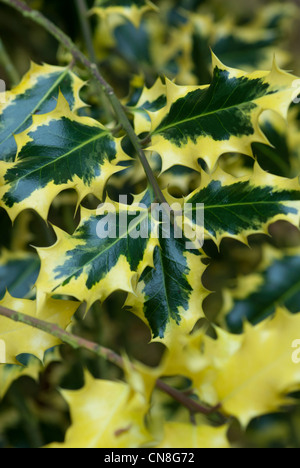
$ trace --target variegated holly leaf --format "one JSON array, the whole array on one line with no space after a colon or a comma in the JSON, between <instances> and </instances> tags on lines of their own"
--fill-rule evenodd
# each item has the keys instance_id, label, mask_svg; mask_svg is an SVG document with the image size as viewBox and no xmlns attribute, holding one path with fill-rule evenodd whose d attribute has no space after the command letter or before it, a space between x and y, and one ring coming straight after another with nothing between
<instances>
[{"instance_id":1,"label":"variegated holly leaf","mask_svg":"<svg viewBox=\"0 0 300 468\"><path fill-rule=\"evenodd\" d=\"M269 318L254 327L247 323L242 335L232 335L222 330L217 329L218 340L206 337L203 344L204 356L211 360L211 366L208 372L195 376L194 384L200 398L212 397L212 404L217 403L221 404L221 408L228 414L237 417L244 427L254 418L265 414L274 412L279 410L281 406L293 404L294 400L288 396L289 393L300 390L300 369L292 360L293 349L292 345L295 340L299 338L300 314L292 315L282 309L278 309L274 318Z\"/></svg>"},{"instance_id":2,"label":"variegated holly leaf","mask_svg":"<svg viewBox=\"0 0 300 468\"><path fill-rule=\"evenodd\" d=\"M0 161L14 162L17 151L17 146L13 135L21 133L31 125L33 116L39 114L45 114L55 109L57 102L59 91L63 93L73 112L85 104L79 99L79 92L84 83L74 74L67 68L48 65L39 65L32 63L29 71L24 77L19 85L12 90L5 93L5 102L0 104Z\"/></svg>"},{"instance_id":3,"label":"variegated holly leaf","mask_svg":"<svg viewBox=\"0 0 300 468\"><path fill-rule=\"evenodd\" d=\"M201 261L202 255L196 250L189 250L191 242L183 237L181 231L175 231L171 224L167 227L168 219L162 219L165 229L157 227L159 222L158 217L149 211L153 198L150 190L135 198L134 206L108 202L96 213L82 209L82 219L79 227L72 236L55 228L58 240L54 246L46 249L38 249L42 264L40 275L37 282L38 291L47 295L56 294L67 294L87 303L89 308L97 299L103 300L118 289L131 293L126 305L130 308L149 325L155 338L163 338L166 331L170 334L172 328L179 325L190 331L198 319L202 317L201 302L207 293L200 281L205 268ZM136 283L142 276L136 289Z\"/></svg>"},{"instance_id":4,"label":"variegated holly leaf","mask_svg":"<svg viewBox=\"0 0 300 468\"><path fill-rule=\"evenodd\" d=\"M67 432L65 442L52 444L47 448L138 448L151 441L152 438L145 426L145 418L149 410L149 406L141 394L135 391L126 383L94 379L90 374L86 373L85 378L85 385L82 389L73 391L62 391L63 396L69 405L71 414L72 424Z\"/></svg>"},{"instance_id":5,"label":"variegated holly leaf","mask_svg":"<svg viewBox=\"0 0 300 468\"><path fill-rule=\"evenodd\" d=\"M37 282L37 291L49 294L65 294L87 302L88 308L97 300L105 300L113 291L120 290L133 292L133 287L138 271L142 271L151 259L152 250L146 251L150 241L147 234L151 232L151 220L147 209L118 204L108 200L97 212L81 209L81 222L72 236L55 227L55 231L58 239L55 245L49 248L38 250L42 265L40 275ZM141 229L146 231L145 238L139 237Z\"/></svg>"},{"instance_id":6,"label":"variegated holly leaf","mask_svg":"<svg viewBox=\"0 0 300 468\"><path fill-rule=\"evenodd\" d=\"M300 141L300 135L295 120L293 110L289 114L288 122L284 121L281 116L273 112L264 112L260 119L260 125L264 133L272 146L260 143L252 143L253 154L262 168L275 174L287 177L294 177L299 175L300 171L300 153L299 149Z\"/></svg>"},{"instance_id":7,"label":"variegated holly leaf","mask_svg":"<svg viewBox=\"0 0 300 468\"><path fill-rule=\"evenodd\" d=\"M269 246L265 246L263 252L263 257L261 263L253 274L238 278L237 282L234 289L224 291L224 307L223 312L230 330L234 332L240 332L243 327L243 322L246 320L252 323L258 323L274 312L277 306L284 306L293 313L300 311L300 248L293 248L279 251Z\"/></svg>"},{"instance_id":8,"label":"variegated holly leaf","mask_svg":"<svg viewBox=\"0 0 300 468\"><path fill-rule=\"evenodd\" d=\"M154 248L153 266L148 267L142 274L134 294L129 295L125 305L129 307L137 315L150 326L154 339L162 340L167 344L174 336L174 328L180 326L180 330L188 332L192 330L196 322L204 316L202 309L202 302L208 293L202 284L201 279L206 267L201 261L204 256L197 250L186 250L186 239L179 239L175 237L172 227L170 238L164 238L160 234L159 245Z\"/></svg>"},{"instance_id":9,"label":"variegated holly leaf","mask_svg":"<svg viewBox=\"0 0 300 468\"><path fill-rule=\"evenodd\" d=\"M227 174L220 169L210 176L203 173L200 187L193 193L185 198L185 203L191 203L191 209L186 208L186 214L192 217L196 223L197 210L204 210L204 221L205 233L219 243L225 237L235 238L243 242L247 242L247 236L259 232L268 234L268 226L278 220L285 220L299 227L300 201L300 188L298 179L292 180L271 175L262 170L259 166L255 165L253 173L250 178L248 176L237 178ZM201 205L197 209L197 203L204 204L204 209Z\"/></svg>"},{"instance_id":10,"label":"variegated holly leaf","mask_svg":"<svg viewBox=\"0 0 300 468\"><path fill-rule=\"evenodd\" d=\"M16 357L22 353L31 354L37 357L42 361L44 356L45 351L61 343L60 340L52 336L47 333L21 323L17 323L8 318L0 316L0 339L5 345L5 363L9 364L13 364L17 363ZM0 301L0 305L8 309L34 317L38 318L66 329L70 323L73 316L79 304L74 301L58 300L49 299L44 305L42 312L38 315L36 301L14 298L7 293L2 301Z\"/></svg>"},{"instance_id":11,"label":"variegated holly leaf","mask_svg":"<svg viewBox=\"0 0 300 468\"><path fill-rule=\"evenodd\" d=\"M141 96L135 106L129 107L130 112L133 113L134 121L134 125L135 131L138 135L143 132L150 132L151 128L151 120L148 114L148 110L152 112L157 111L166 105L166 86L162 82L160 78L158 78L154 85L150 88L145 87L142 92Z\"/></svg>"},{"instance_id":12,"label":"variegated holly leaf","mask_svg":"<svg viewBox=\"0 0 300 468\"><path fill-rule=\"evenodd\" d=\"M91 11L91 13L95 13L101 18L105 18L111 14L118 14L124 17L133 23L136 28L138 28L140 24L142 17L146 11L158 11L158 8L149 0L97 0L95 6Z\"/></svg>"},{"instance_id":13,"label":"variegated holly leaf","mask_svg":"<svg viewBox=\"0 0 300 468\"><path fill-rule=\"evenodd\" d=\"M45 220L53 199L63 190L73 188L78 192L79 203L87 194L92 193L101 199L106 182L109 177L123 168L117 165L121 161L130 159L122 150L119 139L112 137L109 131L95 120L87 117L79 117L71 110L64 96L60 92L56 109L47 114L34 116L32 125L22 133L16 136L18 147L17 159L14 163L6 164L6 171L3 177L3 185L0 189L0 194L2 198L1 204L7 211L13 221L21 211L28 208L35 209Z\"/></svg>"},{"instance_id":14,"label":"variegated holly leaf","mask_svg":"<svg viewBox=\"0 0 300 468\"><path fill-rule=\"evenodd\" d=\"M294 88L296 77L279 69L274 61L272 72L257 71L249 73L226 67L214 55L213 60L213 67L214 71L211 85L203 87L196 87L178 86L171 82L167 81L167 105L159 111L150 113L152 124L152 144L147 148L158 152L162 159L162 166L164 171L172 166L178 164L190 167L199 171L198 159L202 158L206 163L209 169L213 169L220 155L229 152L238 152L252 156L251 144L255 142L268 143L259 126L259 117L263 110L274 110L286 118L288 109L293 99L300 91L300 87Z\"/></svg>"},{"instance_id":15,"label":"variegated holly leaf","mask_svg":"<svg viewBox=\"0 0 300 468\"><path fill-rule=\"evenodd\" d=\"M23 298L31 293L31 291L37 279L40 267L40 262L38 256L27 252L13 252L3 251L0 257L0 298L3 298L7 290L13 297Z\"/></svg>"}]
</instances>

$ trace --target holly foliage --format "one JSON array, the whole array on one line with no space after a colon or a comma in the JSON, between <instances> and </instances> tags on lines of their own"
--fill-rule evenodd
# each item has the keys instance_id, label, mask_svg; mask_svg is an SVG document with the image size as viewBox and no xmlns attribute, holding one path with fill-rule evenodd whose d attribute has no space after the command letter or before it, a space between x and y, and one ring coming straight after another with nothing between
<instances>
[{"instance_id":1,"label":"holly foliage","mask_svg":"<svg viewBox=\"0 0 300 468\"><path fill-rule=\"evenodd\" d=\"M299 447L300 409L300 359L297 347L300 340L300 231L300 155L299 66L293 45L299 12L295 4L253 2L190 0L107 0L59 2L0 0L0 71L8 89L0 95L0 369L0 447L97 448L172 448ZM152 206L164 201L159 218L153 217ZM28 24L19 14L31 19L25 41L19 41ZM191 233L201 233L201 240L191 239ZM20 32L13 26L17 14ZM58 23L70 38L55 27Z\"/></svg>"}]
</instances>

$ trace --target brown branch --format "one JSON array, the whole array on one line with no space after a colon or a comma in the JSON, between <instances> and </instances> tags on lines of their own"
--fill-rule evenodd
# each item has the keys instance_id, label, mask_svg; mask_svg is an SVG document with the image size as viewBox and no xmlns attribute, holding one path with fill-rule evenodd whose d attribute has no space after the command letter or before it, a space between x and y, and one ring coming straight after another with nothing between
<instances>
[{"instance_id":1,"label":"brown branch","mask_svg":"<svg viewBox=\"0 0 300 468\"><path fill-rule=\"evenodd\" d=\"M122 357L110 349L102 346L78 336L72 334L64 330L55 324L52 324L34 317L0 306L0 315L16 322L19 322L43 331L59 339L70 346L75 349L81 348L89 351L100 357L101 357L123 369L124 369L124 361ZM200 413L206 415L210 414L216 411L219 407L213 408L207 408L201 405L194 400L190 398L184 393L170 386L160 379L156 380L156 387L173 398L188 409L191 413Z\"/></svg>"}]
</instances>

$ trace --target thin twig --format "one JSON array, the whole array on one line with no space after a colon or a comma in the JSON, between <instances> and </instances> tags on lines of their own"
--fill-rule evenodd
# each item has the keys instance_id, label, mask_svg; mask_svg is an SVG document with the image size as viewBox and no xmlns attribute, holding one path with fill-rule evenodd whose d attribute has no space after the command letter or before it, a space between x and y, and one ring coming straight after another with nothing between
<instances>
[{"instance_id":1,"label":"thin twig","mask_svg":"<svg viewBox=\"0 0 300 468\"><path fill-rule=\"evenodd\" d=\"M10 85L12 86L16 86L20 81L20 77L18 72L10 58L1 39L0 40L0 63L4 68L10 81Z\"/></svg>"},{"instance_id":2,"label":"thin twig","mask_svg":"<svg viewBox=\"0 0 300 468\"><path fill-rule=\"evenodd\" d=\"M93 43L93 39L92 32L88 15L88 11L85 0L75 0L77 10L83 36L88 53L90 59L92 63L97 64L97 59L95 49ZM108 121L114 120L114 113L111 107L110 101L109 101L102 88L99 86L96 92L100 89L100 95L102 102L103 108L107 117ZM95 81L96 85L99 85L98 81Z\"/></svg>"},{"instance_id":3,"label":"thin twig","mask_svg":"<svg viewBox=\"0 0 300 468\"><path fill-rule=\"evenodd\" d=\"M64 330L55 324L52 324L34 317L0 306L0 315L16 322L19 322L43 331L59 339L73 348L76 349L82 348L91 352L98 356L103 358L124 370L124 361L122 357L110 349L102 346L78 336L72 334ZM184 406L190 411L194 413L201 413L207 415L215 412L218 408L208 408L204 407L189 397L184 393L170 386L160 379L156 380L156 387L170 396Z\"/></svg>"},{"instance_id":4,"label":"thin twig","mask_svg":"<svg viewBox=\"0 0 300 468\"><path fill-rule=\"evenodd\" d=\"M87 68L94 77L99 83L106 96L107 96L115 112L117 119L122 126L136 151L141 162L150 185L152 186L155 196L159 202L168 206L167 202L154 175L150 165L143 150L138 137L135 133L133 128L125 112L121 103L114 92L113 88L105 80L99 70L97 64L91 62L64 32L42 14L38 11L32 9L26 4L20 0L0 0L0 2L4 3L12 7L21 13L25 17L29 18L33 21L41 26L51 34L55 38L67 49L68 49L75 59Z\"/></svg>"},{"instance_id":5,"label":"thin twig","mask_svg":"<svg viewBox=\"0 0 300 468\"><path fill-rule=\"evenodd\" d=\"M0 305L0 315L17 322L19 322L40 330L54 336L75 349L83 348L92 352L95 354L108 360L112 363L120 367L123 367L123 359L111 350L70 333L64 330L57 325L39 319L16 311L11 310Z\"/></svg>"},{"instance_id":6,"label":"thin twig","mask_svg":"<svg viewBox=\"0 0 300 468\"><path fill-rule=\"evenodd\" d=\"M89 21L87 15L88 11L86 5L85 0L75 0L77 10L82 32L90 59L93 63L97 64L97 59L93 43L93 39Z\"/></svg>"},{"instance_id":7,"label":"thin twig","mask_svg":"<svg viewBox=\"0 0 300 468\"><path fill-rule=\"evenodd\" d=\"M219 407L212 408L208 408L204 407L191 398L187 397L185 393L178 390L170 386L163 381L158 379L155 386L165 393L166 393L174 399L190 410L191 413L201 413L207 415L211 414L216 411Z\"/></svg>"}]
</instances>

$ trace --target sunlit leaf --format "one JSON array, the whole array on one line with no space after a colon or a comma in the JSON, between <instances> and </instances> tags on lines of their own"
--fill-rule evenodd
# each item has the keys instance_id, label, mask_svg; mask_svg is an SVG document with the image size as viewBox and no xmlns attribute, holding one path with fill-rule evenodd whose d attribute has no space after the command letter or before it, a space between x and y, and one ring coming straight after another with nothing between
<instances>
[{"instance_id":1,"label":"sunlit leaf","mask_svg":"<svg viewBox=\"0 0 300 468\"><path fill-rule=\"evenodd\" d=\"M177 163L194 169L199 170L198 159L202 158L210 169L213 169L220 155L229 152L238 152L252 156L251 143L255 142L268 143L259 126L259 117L263 110L274 110L286 118L288 109L294 97L298 94L300 89L294 86L296 77L280 70L274 61L273 69L269 72L257 71L249 73L226 67L214 56L213 61L214 74L210 85L202 87L177 86L167 80L167 105L159 111L151 113L152 129L152 143L148 149L157 151L161 155L164 171Z\"/></svg>"},{"instance_id":2,"label":"sunlit leaf","mask_svg":"<svg viewBox=\"0 0 300 468\"><path fill-rule=\"evenodd\" d=\"M103 380L96 380L86 373L85 378L85 385L81 390L71 391L63 391L63 395L69 405L71 414L72 424L70 428L67 432L65 442L61 444L53 444L48 448L135 448L140 447L147 442L151 440L151 435L146 431L144 419L148 409L148 405L138 393L133 392L129 385L121 382L115 382Z\"/></svg>"},{"instance_id":3,"label":"sunlit leaf","mask_svg":"<svg viewBox=\"0 0 300 468\"><path fill-rule=\"evenodd\" d=\"M0 161L14 161L17 151L17 146L13 135L21 133L31 125L34 116L48 113L55 109L60 90L68 102L71 109L76 110L85 104L79 99L79 92L84 83L74 74L67 68L60 67L49 65L39 65L32 63L29 71L24 77L19 85L12 90L5 93L5 103L0 104Z\"/></svg>"},{"instance_id":4,"label":"sunlit leaf","mask_svg":"<svg viewBox=\"0 0 300 468\"><path fill-rule=\"evenodd\" d=\"M245 428L250 420L258 416L279 410L281 406L292 404L293 400L287 396L290 392L300 390L300 368L292 360L293 349L292 345L295 340L299 338L300 314L292 315L282 309L278 309L274 318L267 319L254 327L246 323L243 335L233 335L221 330L217 330L218 337L216 341L207 337L204 345L205 349L204 355L212 360L211 372L204 375L199 374L199 389L205 382L203 397L211 383L211 392L215 394L215 398L226 413L237 417ZM228 353L224 352L227 347ZM219 342L219 346L215 345Z\"/></svg>"},{"instance_id":5,"label":"sunlit leaf","mask_svg":"<svg viewBox=\"0 0 300 468\"><path fill-rule=\"evenodd\" d=\"M65 97L60 92L56 108L48 114L34 116L32 126L16 137L18 148L17 160L13 163L5 164L6 168L3 178L3 185L0 189L1 203L13 220L23 210L27 208L33 208L46 220L52 200L63 190L73 188L77 191L80 202L87 194L92 193L101 198L106 183L110 176L123 169L117 163L128 160L128 156L122 151L119 140L112 137L109 131L95 120L87 117L79 117L71 111Z\"/></svg>"},{"instance_id":6,"label":"sunlit leaf","mask_svg":"<svg viewBox=\"0 0 300 468\"><path fill-rule=\"evenodd\" d=\"M206 234L219 242L225 237L232 237L245 242L248 236L257 232L268 233L268 226L275 221L282 220L288 221L298 227L299 223L300 201L300 188L298 179L291 180L269 174L262 170L256 165L252 174L241 178L233 177L219 169L210 176L203 173L200 188L184 199L186 203L190 203L194 220L197 213L197 203L204 203L204 224Z\"/></svg>"},{"instance_id":7,"label":"sunlit leaf","mask_svg":"<svg viewBox=\"0 0 300 468\"><path fill-rule=\"evenodd\" d=\"M21 323L17 323L1 315L0 320L0 339L4 341L5 345L5 364L13 364L17 363L16 357L22 353L33 354L41 360L43 359L45 351L62 342L58 339L47 333ZM0 301L0 305L14 311L47 321L51 324L55 324L65 329L70 323L72 317L78 307L78 303L70 301L60 300L50 300L46 302L42 312L38 316L36 302L25 299L17 299L12 297L7 293L2 301Z\"/></svg>"}]
</instances>

